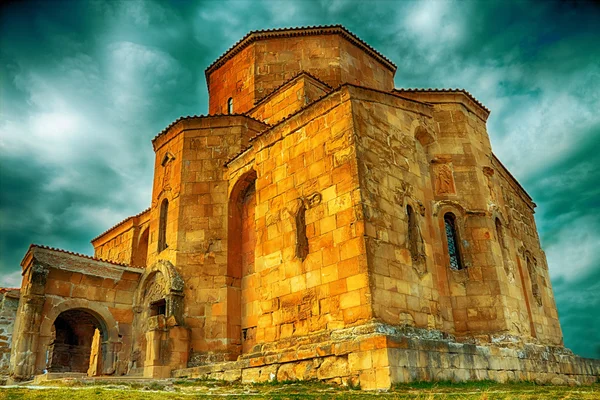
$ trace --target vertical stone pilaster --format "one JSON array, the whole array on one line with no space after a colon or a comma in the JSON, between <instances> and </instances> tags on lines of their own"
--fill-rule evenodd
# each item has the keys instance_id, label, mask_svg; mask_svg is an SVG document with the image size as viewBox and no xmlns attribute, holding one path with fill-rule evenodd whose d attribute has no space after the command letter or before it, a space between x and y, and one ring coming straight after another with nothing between
<instances>
[{"instance_id":1,"label":"vertical stone pilaster","mask_svg":"<svg viewBox=\"0 0 600 400\"><path fill-rule=\"evenodd\" d=\"M26 379L32 377L35 373L38 356L37 352L39 335L40 319L45 300L45 296L35 295L30 295L21 297L21 303L19 307L20 323L15 333L14 345L11 357L11 377L18 379Z\"/></svg>"}]
</instances>

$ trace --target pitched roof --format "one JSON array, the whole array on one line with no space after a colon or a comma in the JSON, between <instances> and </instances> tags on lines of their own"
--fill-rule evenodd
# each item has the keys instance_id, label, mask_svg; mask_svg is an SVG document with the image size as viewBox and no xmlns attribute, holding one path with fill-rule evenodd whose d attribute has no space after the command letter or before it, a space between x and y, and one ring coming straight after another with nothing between
<instances>
[{"instance_id":1,"label":"pitched roof","mask_svg":"<svg viewBox=\"0 0 600 400\"><path fill-rule=\"evenodd\" d=\"M372 47L364 41L341 25L312 26L289 28L285 28L261 30L251 31L231 47L211 64L206 68L205 73L207 77L216 69L252 43L258 40L263 39L281 37L305 36L331 34L339 34L350 42L357 46L378 60L389 69L395 72L397 68L393 62Z\"/></svg>"},{"instance_id":2,"label":"pitched roof","mask_svg":"<svg viewBox=\"0 0 600 400\"><path fill-rule=\"evenodd\" d=\"M261 98L255 103L253 108L248 111L247 114L251 114L254 110L268 99L272 97L277 94L279 90L301 77L306 76L329 89L333 89L333 87L326 83L321 80L314 75L304 70L302 70L296 74L289 79L285 81L280 85L271 90L270 92Z\"/></svg>"},{"instance_id":3,"label":"pitched roof","mask_svg":"<svg viewBox=\"0 0 600 400\"><path fill-rule=\"evenodd\" d=\"M137 268L142 269L146 267L140 266L134 266L127 264L104 259L73 252L66 250L43 245L31 244L24 258L21 262L21 265L31 250L37 248L66 254L95 261L97 261L128 268Z\"/></svg>"},{"instance_id":4,"label":"pitched roof","mask_svg":"<svg viewBox=\"0 0 600 400\"><path fill-rule=\"evenodd\" d=\"M132 219L140 216L149 211L150 211L150 207L148 207L148 208L135 215L128 217L114 225L100 234L93 238L90 242L92 242L92 243L104 235L121 225Z\"/></svg>"},{"instance_id":5,"label":"pitched roof","mask_svg":"<svg viewBox=\"0 0 600 400\"><path fill-rule=\"evenodd\" d=\"M250 116L244 113L224 114L220 114L198 115L180 117L171 123L154 137L151 142L153 143L161 136L165 134L174 126L181 121L189 120L193 119L202 118L231 117L242 116L260 123L265 125L269 125L264 122Z\"/></svg>"}]
</instances>

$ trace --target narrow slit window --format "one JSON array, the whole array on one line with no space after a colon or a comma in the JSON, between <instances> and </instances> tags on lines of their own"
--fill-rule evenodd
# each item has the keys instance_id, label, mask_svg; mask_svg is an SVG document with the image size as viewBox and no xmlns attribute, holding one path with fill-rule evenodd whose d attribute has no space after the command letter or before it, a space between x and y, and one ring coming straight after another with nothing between
<instances>
[{"instance_id":1,"label":"narrow slit window","mask_svg":"<svg viewBox=\"0 0 600 400\"><path fill-rule=\"evenodd\" d=\"M508 259L507 248L504 235L503 229L500 220L496 217L495 223L497 238L499 244L501 248L502 260L504 269L507 275L510 275L510 267L508 263Z\"/></svg>"},{"instance_id":2,"label":"narrow slit window","mask_svg":"<svg viewBox=\"0 0 600 400\"><path fill-rule=\"evenodd\" d=\"M459 249L459 245L456 227L456 218L453 213L448 213L444 215L444 222L448 248L448 252L450 264L450 268L453 270L459 270L463 268L460 258Z\"/></svg>"},{"instance_id":3,"label":"narrow slit window","mask_svg":"<svg viewBox=\"0 0 600 400\"><path fill-rule=\"evenodd\" d=\"M166 239L167 222L168 208L168 200L165 198L161 204L160 213L159 225L158 240L158 252L162 251L168 247Z\"/></svg>"},{"instance_id":4,"label":"narrow slit window","mask_svg":"<svg viewBox=\"0 0 600 400\"><path fill-rule=\"evenodd\" d=\"M229 98L227 102L227 113L229 114L233 114L233 98Z\"/></svg>"},{"instance_id":5,"label":"narrow slit window","mask_svg":"<svg viewBox=\"0 0 600 400\"><path fill-rule=\"evenodd\" d=\"M408 223L407 235L408 245L412 260L415 261L419 259L418 245L417 241L418 239L418 235L416 221L413 209L410 205L407 205L406 208Z\"/></svg>"}]
</instances>

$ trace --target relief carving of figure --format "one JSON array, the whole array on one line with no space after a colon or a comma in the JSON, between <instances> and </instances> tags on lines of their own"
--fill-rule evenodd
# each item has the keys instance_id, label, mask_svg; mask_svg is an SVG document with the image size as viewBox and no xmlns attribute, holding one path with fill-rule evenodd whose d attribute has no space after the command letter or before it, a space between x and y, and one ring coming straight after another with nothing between
<instances>
[{"instance_id":1,"label":"relief carving of figure","mask_svg":"<svg viewBox=\"0 0 600 400\"><path fill-rule=\"evenodd\" d=\"M309 250L308 239L306 231L306 211L311 208L313 208L321 202L322 197L320 193L313 193L311 195L299 198L300 205L296 213L295 219L296 225L296 257L303 261L309 255Z\"/></svg>"},{"instance_id":2,"label":"relief carving of figure","mask_svg":"<svg viewBox=\"0 0 600 400\"><path fill-rule=\"evenodd\" d=\"M453 174L452 170L448 164L442 164L436 167L436 173L435 188L437 194L455 194L456 192L454 182Z\"/></svg>"}]
</instances>

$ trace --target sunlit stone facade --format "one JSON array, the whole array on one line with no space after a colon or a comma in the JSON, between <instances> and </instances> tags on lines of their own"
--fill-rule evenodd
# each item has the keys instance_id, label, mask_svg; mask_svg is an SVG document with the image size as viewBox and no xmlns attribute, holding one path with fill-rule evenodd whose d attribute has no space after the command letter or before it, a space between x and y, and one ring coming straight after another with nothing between
<instances>
[{"instance_id":1,"label":"sunlit stone facade","mask_svg":"<svg viewBox=\"0 0 600 400\"><path fill-rule=\"evenodd\" d=\"M14 378L28 378L44 371L158 377L208 376L220 379L251 381L313 379L361 385L364 389L389 388L393 383L413 380L484 379L594 382L599 374L599 362L579 359L564 347L546 261L535 227L533 201L492 152L486 125L489 111L465 90L394 89L396 65L341 26L251 32L206 69L209 97L209 115L180 118L154 138L155 168L150 208L122 222L91 241L96 251L93 258L33 245L22 262L24 274L10 368ZM65 348L80 351L78 360L64 358Z\"/></svg>"}]
</instances>

